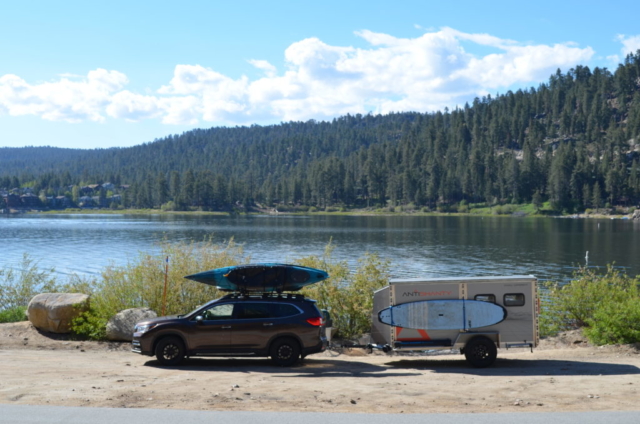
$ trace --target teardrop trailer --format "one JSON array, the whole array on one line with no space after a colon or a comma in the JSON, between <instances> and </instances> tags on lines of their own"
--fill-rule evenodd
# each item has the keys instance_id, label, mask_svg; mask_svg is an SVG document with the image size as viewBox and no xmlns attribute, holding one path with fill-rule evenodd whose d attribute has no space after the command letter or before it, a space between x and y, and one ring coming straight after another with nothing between
<instances>
[{"instance_id":1,"label":"teardrop trailer","mask_svg":"<svg viewBox=\"0 0 640 424\"><path fill-rule=\"evenodd\" d=\"M320 270L292 265L271 263L236 266L203 272L185 277L232 293L209 303L184 316L164 317L135 324L132 352L158 357L161 364L176 365L186 356L270 356L278 366L292 365L301 357L326 350L331 334L330 324L312 301L294 293L307 285L316 283L328 278L328 274ZM366 345L346 345L342 347L360 347L388 352L460 349L470 364L476 367L487 367L496 360L497 348L528 347L532 349L538 345L538 309L536 277L531 276L479 277L435 279L390 280L389 285L373 293L372 342Z\"/></svg>"}]
</instances>

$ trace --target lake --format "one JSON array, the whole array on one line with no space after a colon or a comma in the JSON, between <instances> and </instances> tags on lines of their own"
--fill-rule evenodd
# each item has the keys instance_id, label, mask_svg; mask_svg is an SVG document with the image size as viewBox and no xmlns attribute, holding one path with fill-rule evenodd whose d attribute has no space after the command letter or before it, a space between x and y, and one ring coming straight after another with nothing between
<instances>
[{"instance_id":1,"label":"lake","mask_svg":"<svg viewBox=\"0 0 640 424\"><path fill-rule=\"evenodd\" d=\"M589 251L589 266L602 267L612 262L630 275L640 275L640 222L630 220L436 216L338 216L324 215L292 216L142 215L30 215L0 216L0 267L16 267L25 252L38 262L41 268L55 268L59 278L72 273L95 275L109 263L124 264L142 252L157 252L159 241L200 241L211 236L215 243L233 239L242 245L253 261L286 262L302 256L321 254L330 239L335 246L334 258L347 260L353 268L365 252L377 253L391 262L392 277L432 277L534 274L542 280L567 280L578 265L585 265L585 253Z\"/></svg>"}]
</instances>

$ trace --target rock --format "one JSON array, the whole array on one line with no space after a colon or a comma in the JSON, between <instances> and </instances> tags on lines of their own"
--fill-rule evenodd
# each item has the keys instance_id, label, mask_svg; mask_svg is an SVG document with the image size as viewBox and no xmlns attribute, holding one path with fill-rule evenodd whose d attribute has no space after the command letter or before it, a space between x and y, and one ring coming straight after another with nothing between
<instances>
[{"instance_id":1,"label":"rock","mask_svg":"<svg viewBox=\"0 0 640 424\"><path fill-rule=\"evenodd\" d=\"M636 209L633 214L632 217L633 220L640 220L640 209Z\"/></svg>"},{"instance_id":2,"label":"rock","mask_svg":"<svg viewBox=\"0 0 640 424\"><path fill-rule=\"evenodd\" d=\"M35 296L29 303L27 310L27 315L31 323L37 328L41 330L56 333L71 333L70 325L72 320L77 317L83 312L87 311L89 307L89 295L78 293L43 293Z\"/></svg>"},{"instance_id":3,"label":"rock","mask_svg":"<svg viewBox=\"0 0 640 424\"><path fill-rule=\"evenodd\" d=\"M106 325L106 335L108 340L115 341L132 341L134 327L137 322L143 321L149 319L156 318L157 314L152 310L148 308L133 308L121 311L111 318Z\"/></svg>"}]
</instances>

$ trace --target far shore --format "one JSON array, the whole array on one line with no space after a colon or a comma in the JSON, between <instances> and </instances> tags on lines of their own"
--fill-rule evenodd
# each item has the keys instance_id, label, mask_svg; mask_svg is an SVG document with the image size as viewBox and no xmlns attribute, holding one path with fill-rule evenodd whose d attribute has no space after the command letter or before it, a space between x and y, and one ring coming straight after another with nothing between
<instances>
[{"instance_id":1,"label":"far shore","mask_svg":"<svg viewBox=\"0 0 640 424\"><path fill-rule=\"evenodd\" d=\"M198 210L184 211L165 211L158 209L143 209L73 208L61 210L11 210L9 214L20 214L73 215L181 215L204 216L243 216L258 215L281 216L435 216L488 217L525 218L554 218L577 219L640 219L640 213L634 213L634 208L628 208L628 213L602 209L597 211L585 213L560 214L547 210L541 210L537 213L520 210L509 213L497 213L490 208L482 208L474 209L470 212L448 212L430 211L426 212L417 210L401 211L393 211L382 209L362 209L327 211L279 211L275 209L263 209L246 212L228 211L202 211Z\"/></svg>"}]
</instances>

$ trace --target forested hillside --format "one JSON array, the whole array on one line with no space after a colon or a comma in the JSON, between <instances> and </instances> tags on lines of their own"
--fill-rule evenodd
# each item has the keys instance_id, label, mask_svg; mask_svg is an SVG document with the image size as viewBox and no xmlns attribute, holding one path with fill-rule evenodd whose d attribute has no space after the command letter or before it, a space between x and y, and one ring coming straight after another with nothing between
<instances>
[{"instance_id":1,"label":"forested hillside","mask_svg":"<svg viewBox=\"0 0 640 424\"><path fill-rule=\"evenodd\" d=\"M176 209L228 210L256 205L285 207L372 207L406 205L430 208L449 207L460 202L498 204L549 201L557 211L575 211L607 204L628 206L640 204L640 51L630 56L612 73L606 69L579 66L565 73L559 71L537 88L484 97L458 108L434 113L401 113L386 115L345 116L329 122L293 122L270 126L200 129L129 148L78 150L33 147L0 149L0 191L26 186L42 196L64 195L75 201L73 187L107 182L130 185L120 200L126 207L164 207Z\"/></svg>"}]
</instances>

